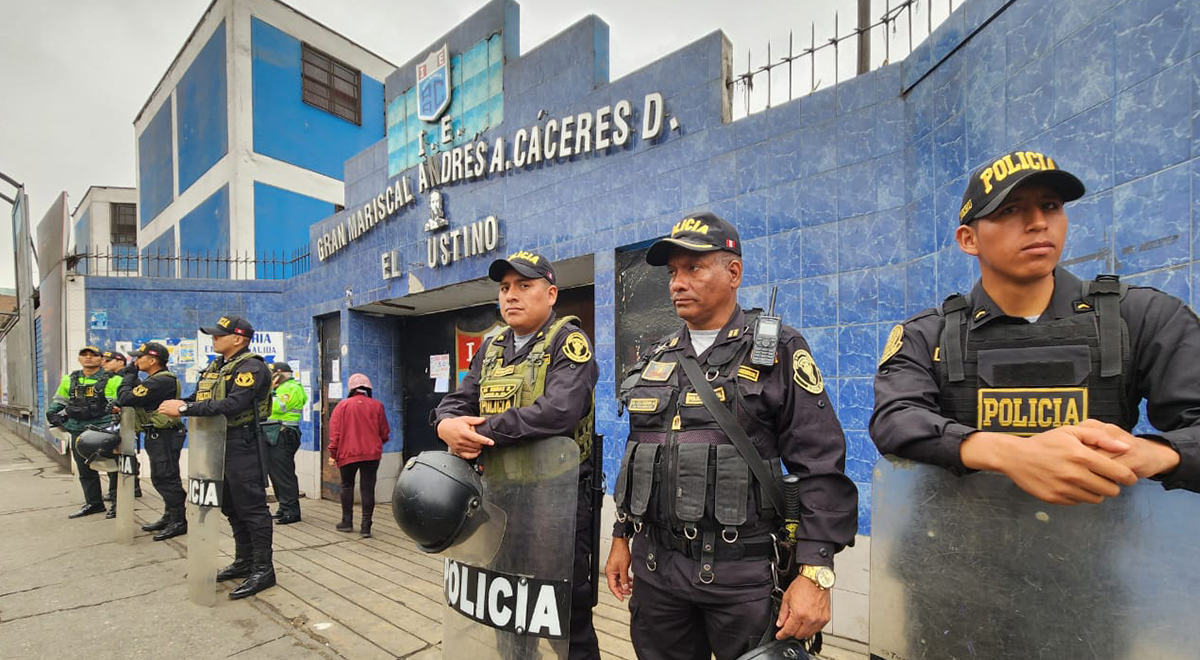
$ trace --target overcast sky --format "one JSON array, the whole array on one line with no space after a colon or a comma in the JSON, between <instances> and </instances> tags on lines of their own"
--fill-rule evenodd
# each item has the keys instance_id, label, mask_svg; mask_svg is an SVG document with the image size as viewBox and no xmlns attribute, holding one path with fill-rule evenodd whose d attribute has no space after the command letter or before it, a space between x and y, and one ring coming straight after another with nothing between
<instances>
[{"instance_id":1,"label":"overcast sky","mask_svg":"<svg viewBox=\"0 0 1200 660\"><path fill-rule=\"evenodd\" d=\"M25 184L30 200L30 218L35 227L59 191L66 190L72 212L90 185L135 186L133 120L209 4L209 0L0 0L4 26L0 44L0 171ZM789 29L796 31L797 47L806 44L814 22L818 41L833 34L834 13L840 13L840 34L848 34L855 21L857 0L521 0L521 51L525 53L590 13L597 15L610 25L610 78L614 80L717 29L723 29L734 45L735 71L745 71L747 49L753 49L755 66L760 66L770 39L775 57L786 50ZM293 7L397 65L406 62L486 2L482 0L288 0ZM0 289L14 286L9 258L0 260ZM853 48L842 51L841 78L853 73ZM12 254L10 230L0 231L0 255ZM832 81L832 55L817 60L826 81ZM873 20L884 12L884 0L874 0ZM934 8L934 22L947 13L945 6ZM7 218L11 208L0 199L0 213ZM0 192L12 196L11 186L0 181ZM882 60L878 47L873 60Z\"/></svg>"}]
</instances>

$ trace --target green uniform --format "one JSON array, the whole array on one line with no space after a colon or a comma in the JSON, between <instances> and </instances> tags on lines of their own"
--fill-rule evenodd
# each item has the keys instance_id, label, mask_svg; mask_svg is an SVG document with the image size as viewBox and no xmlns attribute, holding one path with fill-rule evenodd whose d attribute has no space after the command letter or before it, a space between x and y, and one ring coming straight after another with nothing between
<instances>
[{"instance_id":1,"label":"green uniform","mask_svg":"<svg viewBox=\"0 0 1200 660\"><path fill-rule=\"evenodd\" d=\"M60 412L67 408L73 398L77 401L102 396L108 401L105 410L111 411L111 404L117 399L117 392L122 380L121 376L112 374L100 369L90 376L84 375L81 370L63 376L47 412ZM110 411L97 416L85 419L68 418L63 427L69 434L76 435L85 430L88 425L106 426L114 422L114 418ZM102 382L102 391L97 391L96 386Z\"/></svg>"},{"instance_id":2,"label":"green uniform","mask_svg":"<svg viewBox=\"0 0 1200 660\"><path fill-rule=\"evenodd\" d=\"M271 410L268 420L281 422L286 426L298 427L303 408L307 401L307 397L303 388L295 379L288 379L275 388L271 405Z\"/></svg>"}]
</instances>

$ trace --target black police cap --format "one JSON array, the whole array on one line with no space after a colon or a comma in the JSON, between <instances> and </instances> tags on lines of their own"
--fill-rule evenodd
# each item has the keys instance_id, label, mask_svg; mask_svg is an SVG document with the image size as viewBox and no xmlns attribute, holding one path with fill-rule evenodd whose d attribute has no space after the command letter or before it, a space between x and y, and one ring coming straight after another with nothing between
<instances>
[{"instance_id":1,"label":"black police cap","mask_svg":"<svg viewBox=\"0 0 1200 660\"><path fill-rule=\"evenodd\" d=\"M232 334L252 338L254 330L251 324L240 316L227 315L221 317L214 326L200 327L201 332L214 336L222 336Z\"/></svg>"},{"instance_id":2,"label":"black police cap","mask_svg":"<svg viewBox=\"0 0 1200 660\"><path fill-rule=\"evenodd\" d=\"M493 261L489 268L489 278L496 282L501 282L509 270L514 270L523 277L533 279L544 278L551 284L557 285L557 279L555 271L550 261L540 254L521 250L505 258Z\"/></svg>"},{"instance_id":3,"label":"black police cap","mask_svg":"<svg viewBox=\"0 0 1200 660\"><path fill-rule=\"evenodd\" d=\"M996 211L1014 189L1023 184L1037 183L1046 185L1055 190L1065 202L1073 201L1085 195L1085 188L1082 182L1072 174L1060 168L1052 158L1042 153L1033 151L1016 151L1005 155L975 170L971 175L963 195L959 218L960 224L965 225L976 219L990 215Z\"/></svg>"},{"instance_id":4,"label":"black police cap","mask_svg":"<svg viewBox=\"0 0 1200 660\"><path fill-rule=\"evenodd\" d=\"M676 223L672 228L671 235L657 241L651 246L646 255L646 262L654 267L666 265L672 249L678 247L689 251L703 253L717 251L728 251L740 257L742 253L739 235L735 227L724 219L712 213L705 212L689 216Z\"/></svg>"}]
</instances>

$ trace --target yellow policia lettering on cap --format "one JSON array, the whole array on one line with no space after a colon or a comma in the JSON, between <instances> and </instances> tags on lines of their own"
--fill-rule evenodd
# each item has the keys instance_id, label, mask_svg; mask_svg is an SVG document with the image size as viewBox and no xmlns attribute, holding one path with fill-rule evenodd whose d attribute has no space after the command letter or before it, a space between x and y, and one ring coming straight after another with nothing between
<instances>
[{"instance_id":1,"label":"yellow policia lettering on cap","mask_svg":"<svg viewBox=\"0 0 1200 660\"><path fill-rule=\"evenodd\" d=\"M880 367L902 349L904 329L903 325L898 324L894 326L889 335L879 361Z\"/></svg>"},{"instance_id":2,"label":"yellow policia lettering on cap","mask_svg":"<svg viewBox=\"0 0 1200 660\"><path fill-rule=\"evenodd\" d=\"M823 376L809 352L803 349L797 349L793 355L793 371L794 381L803 389L814 395L821 394L824 390Z\"/></svg>"},{"instance_id":3,"label":"yellow policia lettering on cap","mask_svg":"<svg viewBox=\"0 0 1200 660\"><path fill-rule=\"evenodd\" d=\"M519 259L535 265L539 262L539 257L532 253L522 250L511 255L506 259L510 261Z\"/></svg>"},{"instance_id":4,"label":"yellow policia lettering on cap","mask_svg":"<svg viewBox=\"0 0 1200 660\"><path fill-rule=\"evenodd\" d=\"M134 396L141 397L145 396L148 392L148 389L143 385L139 385L132 389L132 393Z\"/></svg>"},{"instance_id":5,"label":"yellow policia lettering on cap","mask_svg":"<svg viewBox=\"0 0 1200 660\"><path fill-rule=\"evenodd\" d=\"M146 350L146 346L145 344L141 344L138 349L138 352L145 352Z\"/></svg>"},{"instance_id":6,"label":"yellow policia lettering on cap","mask_svg":"<svg viewBox=\"0 0 1200 660\"><path fill-rule=\"evenodd\" d=\"M966 203L961 208L959 217L960 221L970 212L973 207L973 200L968 199Z\"/></svg>"},{"instance_id":7,"label":"yellow policia lettering on cap","mask_svg":"<svg viewBox=\"0 0 1200 660\"><path fill-rule=\"evenodd\" d=\"M582 332L576 331L567 336L562 349L564 355L569 359L577 363L586 363L591 359L592 355L586 339Z\"/></svg>"},{"instance_id":8,"label":"yellow policia lettering on cap","mask_svg":"<svg viewBox=\"0 0 1200 660\"><path fill-rule=\"evenodd\" d=\"M672 229L672 237L684 232L689 232L707 235L709 229L708 225L694 218L687 218L676 223Z\"/></svg>"},{"instance_id":9,"label":"yellow policia lettering on cap","mask_svg":"<svg viewBox=\"0 0 1200 660\"><path fill-rule=\"evenodd\" d=\"M223 328L228 328L231 323L230 319L226 317L221 317L218 322L218 325Z\"/></svg>"},{"instance_id":10,"label":"yellow policia lettering on cap","mask_svg":"<svg viewBox=\"0 0 1200 660\"><path fill-rule=\"evenodd\" d=\"M234 380L235 384L240 387L249 387L254 385L255 381L254 372L243 372L238 374Z\"/></svg>"},{"instance_id":11,"label":"yellow policia lettering on cap","mask_svg":"<svg viewBox=\"0 0 1200 660\"><path fill-rule=\"evenodd\" d=\"M1005 156L997 160L990 166L982 171L979 176L984 188L984 194L990 194L993 188L993 182L998 183L1002 181L1012 174L1026 170L1053 170L1058 169L1054 161L1040 152L1020 151Z\"/></svg>"}]
</instances>

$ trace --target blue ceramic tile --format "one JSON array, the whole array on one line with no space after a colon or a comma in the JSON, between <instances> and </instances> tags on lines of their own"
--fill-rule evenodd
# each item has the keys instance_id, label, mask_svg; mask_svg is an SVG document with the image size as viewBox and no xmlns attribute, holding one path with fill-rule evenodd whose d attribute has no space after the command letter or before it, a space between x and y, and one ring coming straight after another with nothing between
<instances>
[{"instance_id":1,"label":"blue ceramic tile","mask_svg":"<svg viewBox=\"0 0 1200 660\"><path fill-rule=\"evenodd\" d=\"M1185 0L1140 0L1136 2L1126 2L1116 9L1114 26L1115 38L1113 51L1116 59L1116 83L1118 89L1124 90L1160 71L1182 61L1188 55L1192 3Z\"/></svg>"},{"instance_id":2,"label":"blue ceramic tile","mask_svg":"<svg viewBox=\"0 0 1200 660\"><path fill-rule=\"evenodd\" d=\"M737 194L743 194L756 190L767 185L767 172L771 165L770 155L762 143L751 147L744 148L736 152L737 160Z\"/></svg>"},{"instance_id":3,"label":"blue ceramic tile","mask_svg":"<svg viewBox=\"0 0 1200 660\"><path fill-rule=\"evenodd\" d=\"M815 328L806 326L803 330L802 334L818 367L827 381L837 376L838 345L838 329L834 327ZM827 392L836 407L836 388L827 388Z\"/></svg>"},{"instance_id":4,"label":"blue ceramic tile","mask_svg":"<svg viewBox=\"0 0 1200 660\"><path fill-rule=\"evenodd\" d=\"M898 264L879 269L878 282L879 289L878 298L878 316L881 321L898 321L908 316L906 309L907 274L908 266L904 264Z\"/></svg>"},{"instance_id":5,"label":"blue ceramic tile","mask_svg":"<svg viewBox=\"0 0 1200 660\"><path fill-rule=\"evenodd\" d=\"M838 378L838 416L843 428L847 430L848 434L857 431L865 435L873 408L873 395L872 378Z\"/></svg>"},{"instance_id":6,"label":"blue ceramic tile","mask_svg":"<svg viewBox=\"0 0 1200 660\"><path fill-rule=\"evenodd\" d=\"M772 235L769 248L769 258L770 264L769 273L771 280L789 280L801 277L802 273L802 243L803 231L796 229Z\"/></svg>"},{"instance_id":7,"label":"blue ceramic tile","mask_svg":"<svg viewBox=\"0 0 1200 660\"><path fill-rule=\"evenodd\" d=\"M820 124L834 118L836 111L836 93L832 87L826 87L801 97L801 123L805 126L812 126Z\"/></svg>"},{"instance_id":8,"label":"blue ceramic tile","mask_svg":"<svg viewBox=\"0 0 1200 660\"><path fill-rule=\"evenodd\" d=\"M1178 166L1115 188L1113 195L1113 209L1116 228L1115 241L1117 272L1126 275L1184 263L1190 259L1190 215L1191 167Z\"/></svg>"},{"instance_id":9,"label":"blue ceramic tile","mask_svg":"<svg viewBox=\"0 0 1200 660\"><path fill-rule=\"evenodd\" d=\"M744 269L742 287L752 287L766 283L769 264L769 250L770 238L759 238L750 240L744 240L742 244Z\"/></svg>"},{"instance_id":10,"label":"blue ceramic tile","mask_svg":"<svg viewBox=\"0 0 1200 660\"><path fill-rule=\"evenodd\" d=\"M769 188L766 192L767 198L767 232L773 234L802 226L801 213L797 203L797 198L800 193L801 181L797 180Z\"/></svg>"},{"instance_id":11,"label":"blue ceramic tile","mask_svg":"<svg viewBox=\"0 0 1200 660\"><path fill-rule=\"evenodd\" d=\"M802 286L800 280L776 281L773 286L778 288L776 299L775 313L783 319L784 324L799 327L802 316ZM769 309L769 304L763 309Z\"/></svg>"},{"instance_id":12,"label":"blue ceramic tile","mask_svg":"<svg viewBox=\"0 0 1200 660\"><path fill-rule=\"evenodd\" d=\"M936 240L937 232L935 226L938 220L934 212L933 195L926 195L905 207L905 237L906 243L905 256L909 259L915 259L933 253L936 248Z\"/></svg>"},{"instance_id":13,"label":"blue ceramic tile","mask_svg":"<svg viewBox=\"0 0 1200 660\"><path fill-rule=\"evenodd\" d=\"M959 224L958 220L962 204L962 196L966 186L966 175L938 189L933 195L934 207L934 218L933 222L937 239L937 247L940 249L956 245L955 238L955 233Z\"/></svg>"},{"instance_id":14,"label":"blue ceramic tile","mask_svg":"<svg viewBox=\"0 0 1200 660\"><path fill-rule=\"evenodd\" d=\"M963 71L965 75L965 94L968 101L967 107L980 105L981 93L999 85L1002 89L1006 74L1007 55L1006 50L1006 34L1000 29L990 26L971 37L962 50L954 56L963 58Z\"/></svg>"},{"instance_id":15,"label":"blue ceramic tile","mask_svg":"<svg viewBox=\"0 0 1200 660\"><path fill-rule=\"evenodd\" d=\"M1114 96L1115 62L1108 54L1113 52L1113 28L1111 15L1105 15L1071 35L1055 46L1051 58L1058 63L1053 73L1055 88L1055 117L1057 121L1062 121Z\"/></svg>"},{"instance_id":16,"label":"blue ceramic tile","mask_svg":"<svg viewBox=\"0 0 1200 660\"><path fill-rule=\"evenodd\" d=\"M875 160L876 178L876 208L880 210L887 210L901 207L907 202L904 182L905 178L904 174L905 160L903 152L895 151L882 156Z\"/></svg>"},{"instance_id":17,"label":"blue ceramic tile","mask_svg":"<svg viewBox=\"0 0 1200 660\"><path fill-rule=\"evenodd\" d=\"M978 96L979 102L970 104L965 111L966 157L964 170L970 171L988 161L1009 150L1006 115L1004 110L1006 86L1002 83L980 91Z\"/></svg>"},{"instance_id":18,"label":"blue ceramic tile","mask_svg":"<svg viewBox=\"0 0 1200 660\"><path fill-rule=\"evenodd\" d=\"M853 111L839 117L838 128L836 136L837 152L837 160L839 167L865 160L872 157L876 142L875 130L876 122L876 106L868 106Z\"/></svg>"},{"instance_id":19,"label":"blue ceramic tile","mask_svg":"<svg viewBox=\"0 0 1200 660\"><path fill-rule=\"evenodd\" d=\"M1050 132L1050 147L1048 153L1052 155L1059 167L1067 170L1078 176L1090 193L1112 188L1113 150L1113 103L1104 102L1054 127Z\"/></svg>"},{"instance_id":20,"label":"blue ceramic tile","mask_svg":"<svg viewBox=\"0 0 1200 660\"><path fill-rule=\"evenodd\" d=\"M796 209L801 225L808 227L832 222L838 219L838 188L839 170L833 170L802 179L799 183L796 199Z\"/></svg>"},{"instance_id":21,"label":"blue ceramic tile","mask_svg":"<svg viewBox=\"0 0 1200 660\"><path fill-rule=\"evenodd\" d=\"M878 320L878 272L875 268L840 273L838 287L839 315L838 319L840 324L855 323L870 323Z\"/></svg>"},{"instance_id":22,"label":"blue ceramic tile","mask_svg":"<svg viewBox=\"0 0 1200 660\"><path fill-rule=\"evenodd\" d=\"M734 222L740 237L744 242L767 235L767 191L760 190L752 193L740 195L736 200L736 216L732 218L726 218Z\"/></svg>"},{"instance_id":23,"label":"blue ceramic tile","mask_svg":"<svg viewBox=\"0 0 1200 660\"><path fill-rule=\"evenodd\" d=\"M1191 300L1192 294L1191 272L1193 268L1189 265L1157 270L1152 272L1124 277L1121 281L1137 286L1149 286L1169 294L1184 301Z\"/></svg>"},{"instance_id":24,"label":"blue ceramic tile","mask_svg":"<svg viewBox=\"0 0 1200 660\"><path fill-rule=\"evenodd\" d=\"M807 154L801 147L802 131L797 130L771 139L765 146L765 156L766 168L763 174L762 188L792 181L799 177L806 167L804 162Z\"/></svg>"},{"instance_id":25,"label":"blue ceramic tile","mask_svg":"<svg viewBox=\"0 0 1200 660\"><path fill-rule=\"evenodd\" d=\"M799 177L807 177L817 173L834 170L838 166L837 153L837 142L834 138L840 129L840 122L830 121L825 123L806 127L801 130L802 158L797 172Z\"/></svg>"},{"instance_id":26,"label":"blue ceramic tile","mask_svg":"<svg viewBox=\"0 0 1200 660\"><path fill-rule=\"evenodd\" d=\"M947 181L962 175L966 173L966 151L965 118L964 114L957 115L934 130L933 135L934 163L934 177L936 181Z\"/></svg>"},{"instance_id":27,"label":"blue ceramic tile","mask_svg":"<svg viewBox=\"0 0 1200 660\"><path fill-rule=\"evenodd\" d=\"M904 105L903 99L893 98L884 101L876 106L874 143L872 155L879 155L899 151L905 147L908 135Z\"/></svg>"},{"instance_id":28,"label":"blue ceramic tile","mask_svg":"<svg viewBox=\"0 0 1200 660\"><path fill-rule=\"evenodd\" d=\"M1002 29L1007 33L1007 53L1010 76L1023 67L1031 60L1048 52L1055 41L1054 24L1056 19L1053 3L1031 2L1015 2L1002 15Z\"/></svg>"},{"instance_id":29,"label":"blue ceramic tile","mask_svg":"<svg viewBox=\"0 0 1200 660\"><path fill-rule=\"evenodd\" d=\"M1015 145L1027 140L1048 128L1054 119L1055 97L1054 75L1056 64L1054 58L1048 56L1036 59L1022 70L1009 78L1006 90L1006 128L1009 142Z\"/></svg>"},{"instance_id":30,"label":"blue ceramic tile","mask_svg":"<svg viewBox=\"0 0 1200 660\"><path fill-rule=\"evenodd\" d=\"M905 150L906 176L906 186L909 191L910 198L917 199L932 192L939 184L934 178L934 158L932 142L932 136L928 135L918 140Z\"/></svg>"},{"instance_id":31,"label":"blue ceramic tile","mask_svg":"<svg viewBox=\"0 0 1200 660\"><path fill-rule=\"evenodd\" d=\"M838 337L838 377L860 376L865 377L873 376L876 369L878 357L876 353L877 337L877 330L874 322L860 325L844 325L839 328Z\"/></svg>"},{"instance_id":32,"label":"blue ceramic tile","mask_svg":"<svg viewBox=\"0 0 1200 660\"><path fill-rule=\"evenodd\" d=\"M843 218L866 214L877 210L878 196L875 188L876 178L876 161L870 160L839 168L838 191L838 217Z\"/></svg>"},{"instance_id":33,"label":"blue ceramic tile","mask_svg":"<svg viewBox=\"0 0 1200 660\"><path fill-rule=\"evenodd\" d=\"M737 157L734 152L725 155L712 158L707 161L695 164L687 170L687 176L682 178L682 182L680 203L683 208L688 208L715 200L721 200L735 195L738 182L737 165Z\"/></svg>"},{"instance_id":34,"label":"blue ceramic tile","mask_svg":"<svg viewBox=\"0 0 1200 660\"><path fill-rule=\"evenodd\" d=\"M1112 193L1107 191L1096 195L1090 195L1067 206L1066 210L1069 222L1068 237L1061 259L1062 264L1081 277L1114 270L1113 247L1114 230Z\"/></svg>"},{"instance_id":35,"label":"blue ceramic tile","mask_svg":"<svg viewBox=\"0 0 1200 660\"><path fill-rule=\"evenodd\" d=\"M1114 162L1114 185L1169 167L1186 159L1190 153L1191 101L1190 65L1182 64L1166 70L1118 94L1115 113Z\"/></svg>"},{"instance_id":36,"label":"blue ceramic tile","mask_svg":"<svg viewBox=\"0 0 1200 660\"><path fill-rule=\"evenodd\" d=\"M822 225L803 229L802 255L802 266L805 277L809 277L837 272L837 255L838 232L836 223Z\"/></svg>"},{"instance_id":37,"label":"blue ceramic tile","mask_svg":"<svg viewBox=\"0 0 1200 660\"><path fill-rule=\"evenodd\" d=\"M838 110L839 114L851 113L874 104L877 98L876 91L877 76L875 70L867 73L858 75L838 85L836 92Z\"/></svg>"},{"instance_id":38,"label":"blue ceramic tile","mask_svg":"<svg viewBox=\"0 0 1200 660\"><path fill-rule=\"evenodd\" d=\"M891 209L886 211L864 215L844 220L839 223L839 270L847 271L899 262L904 256L905 245L904 230L904 215L901 209Z\"/></svg>"},{"instance_id":39,"label":"blue ceramic tile","mask_svg":"<svg viewBox=\"0 0 1200 660\"><path fill-rule=\"evenodd\" d=\"M965 294L969 292L978 278L978 266L976 260L962 252L955 246L941 250L934 255L936 264L937 280L936 288L937 294L935 305L952 293L960 293Z\"/></svg>"},{"instance_id":40,"label":"blue ceramic tile","mask_svg":"<svg viewBox=\"0 0 1200 660\"><path fill-rule=\"evenodd\" d=\"M835 326L838 322L838 278L835 274L802 280L802 322L805 328L829 326Z\"/></svg>"}]
</instances>

